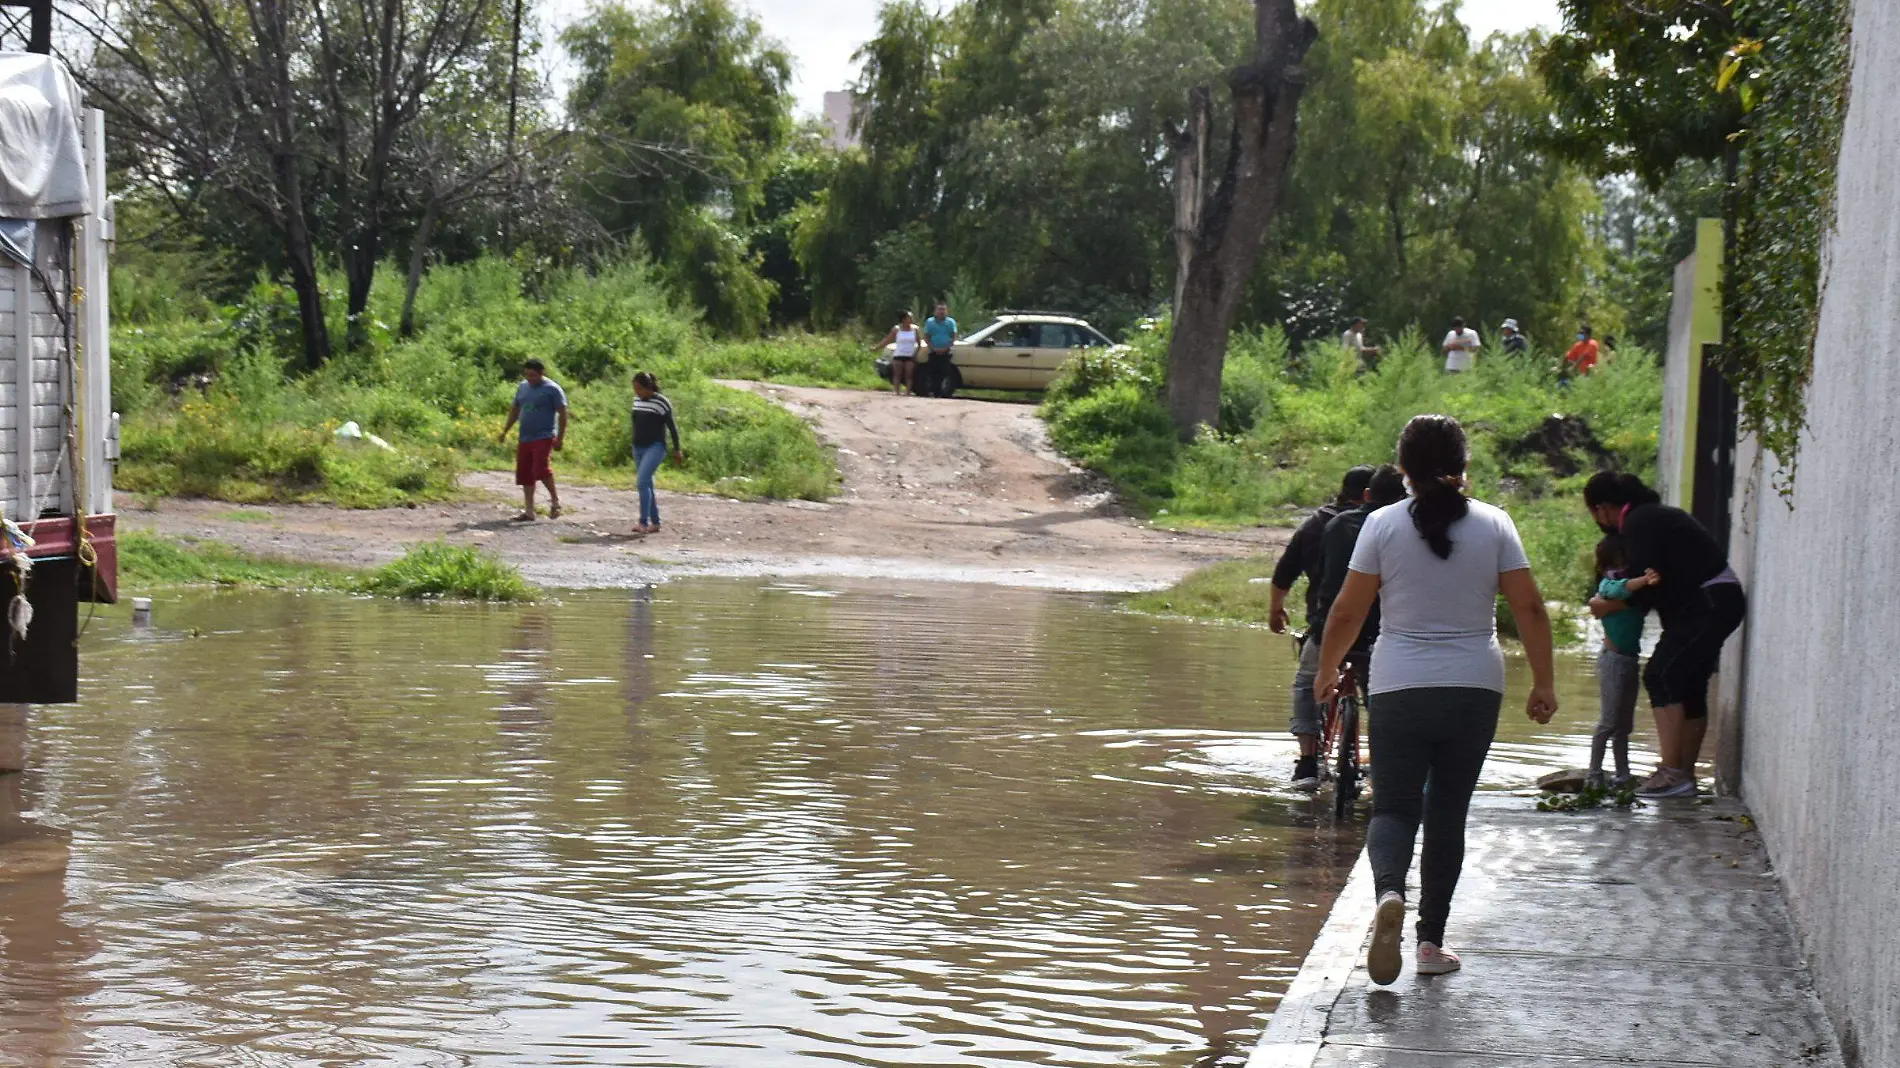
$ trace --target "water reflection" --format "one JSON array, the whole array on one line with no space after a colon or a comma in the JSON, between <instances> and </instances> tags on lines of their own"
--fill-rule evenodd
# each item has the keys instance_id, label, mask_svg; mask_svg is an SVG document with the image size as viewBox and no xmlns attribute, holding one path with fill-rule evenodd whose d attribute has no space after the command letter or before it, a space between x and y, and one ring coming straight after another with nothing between
<instances>
[{"instance_id":1,"label":"water reflection","mask_svg":"<svg viewBox=\"0 0 1900 1068\"><path fill-rule=\"evenodd\" d=\"M332 597L203 594L163 605L166 626L207 631L199 641L94 628L86 704L43 712L25 790L81 833L53 905L0 884L6 1002L29 1007L0 1018L0 1063L773 1065L842 1060L860 1064L1240 1064L1357 853L1357 827L1334 828L1325 805L1284 789L1294 750L1282 733L1291 660L1283 638L1124 615L1086 597L955 587L884 588L693 582L516 608L400 605ZM1571 734L1522 722L1506 731L1491 781L1509 785L1587 748L1587 677L1567 680ZM60 1047L21 1045L56 1020Z\"/></svg>"}]
</instances>

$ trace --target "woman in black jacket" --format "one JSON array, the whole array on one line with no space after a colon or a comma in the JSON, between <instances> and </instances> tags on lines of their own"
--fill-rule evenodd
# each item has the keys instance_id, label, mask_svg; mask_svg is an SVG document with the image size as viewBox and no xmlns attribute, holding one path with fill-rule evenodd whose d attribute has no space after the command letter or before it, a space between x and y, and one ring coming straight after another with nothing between
<instances>
[{"instance_id":1,"label":"woman in black jacket","mask_svg":"<svg viewBox=\"0 0 1900 1068\"><path fill-rule=\"evenodd\" d=\"M1718 666L1722 647L1743 621L1746 605L1743 589L1717 542L1692 515L1661 503L1659 496L1634 475L1600 472L1585 485L1584 502L1600 528L1623 539L1626 572L1633 576L1653 572L1659 579L1630 598L1636 606L1655 610L1663 629L1644 671L1644 682L1656 717L1660 765L1637 792L1642 797L1695 796L1695 769L1707 727L1709 684ZM1596 606L1613 612L1624 606L1607 602Z\"/></svg>"}]
</instances>

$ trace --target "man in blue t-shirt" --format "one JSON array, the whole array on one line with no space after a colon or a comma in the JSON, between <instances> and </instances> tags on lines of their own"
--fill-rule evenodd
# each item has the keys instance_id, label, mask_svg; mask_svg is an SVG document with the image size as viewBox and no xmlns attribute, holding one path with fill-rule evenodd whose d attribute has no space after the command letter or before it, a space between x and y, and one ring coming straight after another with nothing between
<instances>
[{"instance_id":1,"label":"man in blue t-shirt","mask_svg":"<svg viewBox=\"0 0 1900 1068\"><path fill-rule=\"evenodd\" d=\"M923 380L922 393L927 396L940 396L951 365L953 348L958 332L957 320L950 317L947 303L937 302L933 315L923 322L922 331L928 351L927 360L917 371Z\"/></svg>"},{"instance_id":2,"label":"man in blue t-shirt","mask_svg":"<svg viewBox=\"0 0 1900 1068\"><path fill-rule=\"evenodd\" d=\"M546 377L543 361L531 358L523 366L523 380L518 387L510 413L498 440L505 441L508 431L519 422L519 437L516 458L516 482L523 488L524 508L515 521L532 521L537 518L534 498L536 482L547 485L550 503L549 518L559 518L562 512L550 461L551 453L562 448L568 421L568 406L563 388Z\"/></svg>"}]
</instances>

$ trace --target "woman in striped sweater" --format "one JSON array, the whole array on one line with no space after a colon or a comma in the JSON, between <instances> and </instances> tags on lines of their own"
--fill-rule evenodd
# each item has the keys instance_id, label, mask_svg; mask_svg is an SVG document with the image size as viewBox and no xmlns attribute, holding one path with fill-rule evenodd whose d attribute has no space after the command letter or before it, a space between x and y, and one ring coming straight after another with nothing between
<instances>
[{"instance_id":1,"label":"woman in striped sweater","mask_svg":"<svg viewBox=\"0 0 1900 1068\"><path fill-rule=\"evenodd\" d=\"M662 527L653 477L667 456L666 437L671 434L675 463L684 463L684 456L671 402L660 392L657 376L643 370L634 376L635 401L632 407L632 452L636 463L640 513L639 525L633 531L639 534L657 533Z\"/></svg>"}]
</instances>

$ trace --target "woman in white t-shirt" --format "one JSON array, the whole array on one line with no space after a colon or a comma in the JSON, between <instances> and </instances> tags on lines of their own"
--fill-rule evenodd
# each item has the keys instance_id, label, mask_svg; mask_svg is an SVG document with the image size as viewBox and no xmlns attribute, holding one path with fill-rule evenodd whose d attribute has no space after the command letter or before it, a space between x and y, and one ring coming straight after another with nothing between
<instances>
[{"instance_id":1,"label":"woman in white t-shirt","mask_svg":"<svg viewBox=\"0 0 1900 1068\"><path fill-rule=\"evenodd\" d=\"M1416 968L1421 975L1457 971L1460 960L1443 948L1444 928L1462 864L1466 813L1498 722L1505 684L1504 658L1496 637L1496 599L1502 591L1516 620L1534 679L1526 710L1536 722L1547 723L1558 707L1554 696L1550 621L1514 525L1506 512L1465 496L1466 436L1449 415L1418 415L1407 424L1398 443L1398 463L1412 487L1412 498L1376 511L1366 519L1352 555L1348 577L1329 614L1315 687L1322 702L1337 691L1342 660L1376 596L1382 621L1370 664L1368 724L1372 757L1373 815L1366 843L1378 897L1375 931L1367 961L1371 979L1389 985L1401 971L1400 939L1414 838L1424 822Z\"/></svg>"},{"instance_id":2,"label":"woman in white t-shirt","mask_svg":"<svg viewBox=\"0 0 1900 1068\"><path fill-rule=\"evenodd\" d=\"M874 351L892 345L891 376L893 392L901 394L907 389L915 394L914 380L918 353L921 343L921 336L911 311L905 311L898 325L892 328L885 338L873 347Z\"/></svg>"}]
</instances>

